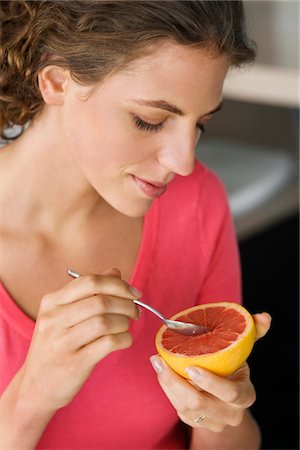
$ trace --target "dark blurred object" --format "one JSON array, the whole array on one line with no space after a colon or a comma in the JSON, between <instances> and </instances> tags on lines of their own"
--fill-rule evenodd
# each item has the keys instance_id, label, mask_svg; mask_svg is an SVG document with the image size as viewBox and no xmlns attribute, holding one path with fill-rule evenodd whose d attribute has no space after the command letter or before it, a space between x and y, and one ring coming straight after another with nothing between
<instances>
[{"instance_id":1,"label":"dark blurred object","mask_svg":"<svg viewBox=\"0 0 300 450\"><path fill-rule=\"evenodd\" d=\"M270 313L273 319L271 330L267 336L257 343L249 360L253 382L257 391L257 400L252 409L253 414L260 425L262 433L262 449L279 449L283 450L292 449L299 449L299 308L299 214L294 216L240 243L240 250L243 275L243 286L244 304L252 313L266 311Z\"/></svg>"}]
</instances>

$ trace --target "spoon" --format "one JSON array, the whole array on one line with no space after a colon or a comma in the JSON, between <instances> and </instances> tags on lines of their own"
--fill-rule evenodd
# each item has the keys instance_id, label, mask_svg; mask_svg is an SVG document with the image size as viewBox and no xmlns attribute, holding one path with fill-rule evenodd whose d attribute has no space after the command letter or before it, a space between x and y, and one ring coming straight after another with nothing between
<instances>
[{"instance_id":1,"label":"spoon","mask_svg":"<svg viewBox=\"0 0 300 450\"><path fill-rule=\"evenodd\" d=\"M193 336L200 335L205 333L209 330L205 327L200 325L189 323L178 321L167 319L158 311L154 308L149 305L144 303L139 300L133 300L134 303L147 309L160 318L165 324L171 330L184 335Z\"/></svg>"},{"instance_id":2,"label":"spoon","mask_svg":"<svg viewBox=\"0 0 300 450\"><path fill-rule=\"evenodd\" d=\"M154 314L161 319L168 328L180 334L191 336L201 335L207 332L209 330L205 327L200 325L189 323L178 321L167 319L158 311L154 308L149 305L142 302L136 299L132 301L137 305L141 306ZM74 278L79 278L80 274L70 269L67 270L68 275Z\"/></svg>"}]
</instances>

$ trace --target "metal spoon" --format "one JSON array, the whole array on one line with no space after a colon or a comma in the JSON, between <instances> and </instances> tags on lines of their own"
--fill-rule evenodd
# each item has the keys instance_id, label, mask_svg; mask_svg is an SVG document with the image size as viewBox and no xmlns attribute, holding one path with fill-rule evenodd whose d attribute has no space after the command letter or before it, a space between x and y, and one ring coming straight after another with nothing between
<instances>
[{"instance_id":1,"label":"metal spoon","mask_svg":"<svg viewBox=\"0 0 300 450\"><path fill-rule=\"evenodd\" d=\"M209 330L205 327L200 325L189 323L178 321L167 319L158 311L154 308L149 305L144 303L139 300L133 300L134 303L147 309L160 318L165 324L168 328L178 333L190 336L194 336L204 334Z\"/></svg>"},{"instance_id":2,"label":"metal spoon","mask_svg":"<svg viewBox=\"0 0 300 450\"><path fill-rule=\"evenodd\" d=\"M158 311L154 308L149 305L144 303L139 300L132 300L135 304L143 307L151 312L161 319L165 324L168 328L180 334L191 336L201 335L207 332L209 330L205 327L200 325L189 323L178 321L167 319ZM70 269L67 270L68 275L74 278L79 278L80 274Z\"/></svg>"}]
</instances>

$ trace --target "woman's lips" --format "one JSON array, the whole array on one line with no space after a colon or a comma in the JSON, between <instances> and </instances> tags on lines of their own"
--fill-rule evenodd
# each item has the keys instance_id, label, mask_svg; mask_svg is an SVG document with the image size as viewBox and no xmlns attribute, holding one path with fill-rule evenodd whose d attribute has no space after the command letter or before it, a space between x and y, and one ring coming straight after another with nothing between
<instances>
[{"instance_id":1,"label":"woman's lips","mask_svg":"<svg viewBox=\"0 0 300 450\"><path fill-rule=\"evenodd\" d=\"M144 194L145 194L149 197L153 198L157 198L164 194L167 188L167 185L164 185L158 182L153 182L153 184L149 182L132 175L132 177L136 184Z\"/></svg>"}]
</instances>

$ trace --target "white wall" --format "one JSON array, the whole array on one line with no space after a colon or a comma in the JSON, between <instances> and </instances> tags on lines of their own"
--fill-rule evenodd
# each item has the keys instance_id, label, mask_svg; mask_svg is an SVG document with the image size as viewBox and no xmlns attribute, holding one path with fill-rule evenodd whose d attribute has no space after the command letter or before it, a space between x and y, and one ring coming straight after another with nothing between
<instances>
[{"instance_id":1,"label":"white wall","mask_svg":"<svg viewBox=\"0 0 300 450\"><path fill-rule=\"evenodd\" d=\"M258 43L258 53L257 62L259 63L298 69L299 65L299 2L295 0L265 1L246 0L244 2L248 26L249 34Z\"/></svg>"}]
</instances>

